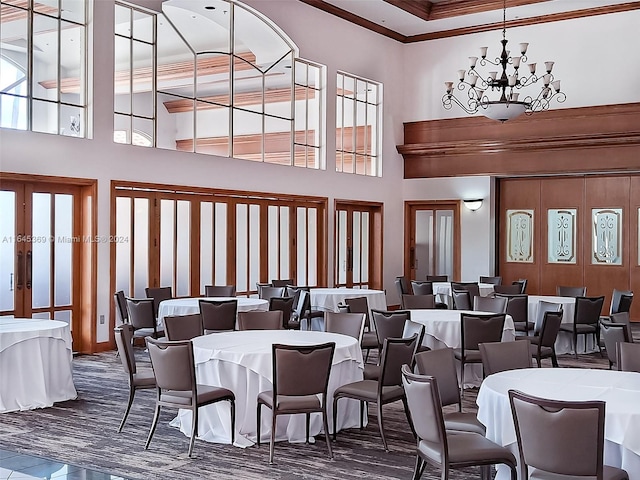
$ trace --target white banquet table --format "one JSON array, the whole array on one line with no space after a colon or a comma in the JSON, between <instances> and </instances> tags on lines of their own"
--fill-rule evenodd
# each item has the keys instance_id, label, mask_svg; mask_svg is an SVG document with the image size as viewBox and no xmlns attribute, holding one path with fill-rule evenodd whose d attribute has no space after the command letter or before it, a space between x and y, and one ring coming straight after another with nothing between
<instances>
[{"instance_id":1,"label":"white banquet table","mask_svg":"<svg viewBox=\"0 0 640 480\"><path fill-rule=\"evenodd\" d=\"M558 400L582 401L589 400L601 400L606 402L604 463L608 465L624 468L628 472L630 480L640 480L640 374L633 372L623 372L607 370L560 368L534 368L501 372L487 377L482 384L477 398L478 410L478 418L487 428L486 437L500 445L510 447L518 459L516 436L508 396L508 389L515 389L534 396ZM496 479L509 478L508 471L499 468Z\"/></svg>"},{"instance_id":2,"label":"white banquet table","mask_svg":"<svg viewBox=\"0 0 640 480\"><path fill-rule=\"evenodd\" d=\"M562 305L563 314L562 321L563 324L573 324L575 308L575 297L548 296L528 295L528 315L529 321L535 322L538 317L539 305L540 301ZM567 332L560 331L555 344L556 354L564 354L573 352L572 335ZM577 348L579 353L585 352L585 338L586 340L586 352L589 353L596 351L597 347L594 342L592 335L579 335Z\"/></svg>"},{"instance_id":3,"label":"white banquet table","mask_svg":"<svg viewBox=\"0 0 640 480\"><path fill-rule=\"evenodd\" d=\"M345 299L350 298L363 297L367 297L368 306L370 310L387 310L386 295L383 290L348 288L312 288L310 291L310 300L312 308L320 311L335 312L339 311L338 304L344 304ZM319 318L314 318L311 328L313 330L324 330L323 319Z\"/></svg>"},{"instance_id":4,"label":"white banquet table","mask_svg":"<svg viewBox=\"0 0 640 480\"><path fill-rule=\"evenodd\" d=\"M447 348L461 348L461 331L460 314L465 313L485 315L490 314L490 312L469 311L465 310L431 309L416 309L411 311L411 320L421 324L425 326L425 333L422 344L432 349ZM468 364L465 368L465 387L481 385L482 377L482 366L475 364ZM505 322L503 330L502 341L515 341L515 329L511 315L506 315Z\"/></svg>"},{"instance_id":5,"label":"white banquet table","mask_svg":"<svg viewBox=\"0 0 640 480\"><path fill-rule=\"evenodd\" d=\"M336 346L328 386L328 401L327 405L329 428L333 433L332 412L333 392L340 386L363 379L363 361L362 352L356 339L348 336L326 332L283 330L263 330L259 331L239 331L210 334L193 339L197 383L214 386L223 386L232 390L236 397L236 446L245 447L255 444L257 431L256 424L257 397L260 392L272 389L272 345L276 343L292 345L308 345L335 342ZM230 443L230 408L227 401L200 408L198 430L200 439L217 443ZM284 415L278 417L276 441L305 442L305 415ZM338 404L338 429L359 427L359 401L345 401ZM181 409L171 425L178 426L185 435L189 435L191 427L191 411ZM262 416L261 436L263 441L269 442L271 427L271 416L265 411ZM311 414L310 437L319 434L322 429L322 414Z\"/></svg>"},{"instance_id":6,"label":"white banquet table","mask_svg":"<svg viewBox=\"0 0 640 480\"><path fill-rule=\"evenodd\" d=\"M199 300L213 301L238 300L238 311L264 311L268 310L268 301L263 299L243 297L185 297L165 300L160 303L158 310L158 324L162 325L165 316L184 315L194 314L199 312Z\"/></svg>"},{"instance_id":7,"label":"white banquet table","mask_svg":"<svg viewBox=\"0 0 640 480\"><path fill-rule=\"evenodd\" d=\"M69 326L66 322L25 318L0 318L0 413L49 407L56 402L75 399L77 395L72 376L72 341Z\"/></svg>"}]
</instances>

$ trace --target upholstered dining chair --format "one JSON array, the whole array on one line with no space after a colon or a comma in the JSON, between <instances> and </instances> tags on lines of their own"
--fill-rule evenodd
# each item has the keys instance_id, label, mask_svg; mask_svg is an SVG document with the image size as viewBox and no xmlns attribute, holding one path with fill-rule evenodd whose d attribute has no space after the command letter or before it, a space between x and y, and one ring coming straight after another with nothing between
<instances>
[{"instance_id":1,"label":"upholstered dining chair","mask_svg":"<svg viewBox=\"0 0 640 480\"><path fill-rule=\"evenodd\" d=\"M433 288L433 282L412 280L411 283L411 287L414 295L434 295Z\"/></svg>"},{"instance_id":2,"label":"upholstered dining chair","mask_svg":"<svg viewBox=\"0 0 640 480\"><path fill-rule=\"evenodd\" d=\"M528 280L525 278L521 278L517 280L512 282L512 285L516 285L520 286L520 290L521 289L519 293L524 294L526 293L526 291Z\"/></svg>"},{"instance_id":3,"label":"upholstered dining chair","mask_svg":"<svg viewBox=\"0 0 640 480\"><path fill-rule=\"evenodd\" d=\"M469 292L469 299L471 306L473 303L473 298L480 295L479 286L477 282L451 282L451 288L452 292L455 291L463 291L465 290Z\"/></svg>"},{"instance_id":4,"label":"upholstered dining chair","mask_svg":"<svg viewBox=\"0 0 640 480\"><path fill-rule=\"evenodd\" d=\"M296 285L293 279L274 279L272 280L271 281L271 286L276 287L284 287Z\"/></svg>"},{"instance_id":5,"label":"upholstered dining chair","mask_svg":"<svg viewBox=\"0 0 640 480\"><path fill-rule=\"evenodd\" d=\"M244 311L238 312L238 330L279 330L283 329L283 320L282 311L278 310L272 311Z\"/></svg>"},{"instance_id":6,"label":"upholstered dining chair","mask_svg":"<svg viewBox=\"0 0 640 480\"><path fill-rule=\"evenodd\" d=\"M387 338L384 342L382 350L380 376L378 380L367 379L343 385L334 391L333 402L333 421L334 429L333 436L336 441L337 409L338 400L345 398L360 400L360 428L363 428L364 413L365 405L374 402L377 406L377 417L380 433L385 451L389 451L384 429L382 411L383 405L401 400L405 408L405 412L409 420L409 413L402 385L401 366L405 364L411 364L417 345L417 334L412 337L407 339L397 338Z\"/></svg>"},{"instance_id":7,"label":"upholstered dining chair","mask_svg":"<svg viewBox=\"0 0 640 480\"><path fill-rule=\"evenodd\" d=\"M350 313L365 313L365 324L363 336L361 343L361 347L365 352L365 364L367 361L369 356L370 350L375 349L380 353L380 349L376 332L371 327L371 322L367 296L358 297L346 298L344 301L347 307L347 311Z\"/></svg>"},{"instance_id":8,"label":"upholstered dining chair","mask_svg":"<svg viewBox=\"0 0 640 480\"><path fill-rule=\"evenodd\" d=\"M335 312L325 312L325 332L336 333L351 336L361 342L364 330L365 315L361 313Z\"/></svg>"},{"instance_id":9,"label":"upholstered dining chair","mask_svg":"<svg viewBox=\"0 0 640 480\"><path fill-rule=\"evenodd\" d=\"M551 358L553 368L559 366L555 349L555 344L562 321L563 315L563 310L557 311L545 311L540 331L536 335L517 337L517 339L525 339L529 341L531 345L531 354L536 360L538 367L541 367L541 360L545 358Z\"/></svg>"},{"instance_id":10,"label":"upholstered dining chair","mask_svg":"<svg viewBox=\"0 0 640 480\"><path fill-rule=\"evenodd\" d=\"M464 389L464 375L465 365L471 363L482 363L482 360L479 349L479 344L487 342L501 342L506 314L493 314L489 315L481 314L477 314L461 313L461 348L454 350L454 356L460 363L461 372L460 375L460 383L461 395L463 395Z\"/></svg>"},{"instance_id":11,"label":"upholstered dining chair","mask_svg":"<svg viewBox=\"0 0 640 480\"><path fill-rule=\"evenodd\" d=\"M507 302L505 314L506 313L511 316L514 324L515 332L521 332L525 335L529 335L534 329L536 323L529 319L528 312L528 295L524 294L502 294L496 293L495 297L505 298Z\"/></svg>"},{"instance_id":12,"label":"upholstered dining chair","mask_svg":"<svg viewBox=\"0 0 640 480\"><path fill-rule=\"evenodd\" d=\"M198 411L200 407L221 401L229 401L231 408L231 444L235 442L235 394L227 388L196 384L195 369L192 341L171 342L151 339L147 337L146 342L157 385L157 395L155 412L151 428L144 449L148 449L156 428L162 406L180 409L189 409L192 413L192 426L188 452L188 456L191 457L195 439L198 434Z\"/></svg>"},{"instance_id":13,"label":"upholstered dining chair","mask_svg":"<svg viewBox=\"0 0 640 480\"><path fill-rule=\"evenodd\" d=\"M461 468L480 465L483 479L487 480L487 472L492 464L505 464L510 468L511 480L517 480L516 458L508 448L497 445L480 434L467 432L448 431L443 416L437 378L412 373L407 365L403 365L401 374L412 424L417 437L417 455L413 479L418 480L423 476L427 463L440 468L442 480L449 480L449 470L453 468Z\"/></svg>"},{"instance_id":14,"label":"upholstered dining chair","mask_svg":"<svg viewBox=\"0 0 640 480\"><path fill-rule=\"evenodd\" d=\"M601 354L599 321L604 300L604 296L596 297L587 297L577 296L575 302L574 318L572 323L565 323L560 326L560 330L572 333L573 347L575 358L577 358L577 335L594 335L596 344Z\"/></svg>"},{"instance_id":15,"label":"upholstered dining chair","mask_svg":"<svg viewBox=\"0 0 640 480\"><path fill-rule=\"evenodd\" d=\"M470 298L469 292L466 290L452 290L451 294L453 302L453 308L457 310L472 310L472 304Z\"/></svg>"},{"instance_id":16,"label":"upholstered dining chair","mask_svg":"<svg viewBox=\"0 0 640 480\"><path fill-rule=\"evenodd\" d=\"M118 428L118 432L122 431L128 416L137 390L156 388L156 382L152 369L142 370L138 370L135 357L132 340L133 340L133 327L129 324L124 324L115 328L114 333L117 349L125 372L128 376L129 393L127 406L120 424Z\"/></svg>"},{"instance_id":17,"label":"upholstered dining chair","mask_svg":"<svg viewBox=\"0 0 640 480\"><path fill-rule=\"evenodd\" d=\"M134 338L145 337L150 336L154 338L160 338L164 333L157 325L156 316L154 312L154 300L150 298L139 299L131 298L126 298L127 309L129 321L134 330L133 334Z\"/></svg>"},{"instance_id":18,"label":"upholstered dining chair","mask_svg":"<svg viewBox=\"0 0 640 480\"><path fill-rule=\"evenodd\" d=\"M446 430L474 432L485 436L485 427L477 418L474 412L463 412L454 354L452 349L448 347L440 349L415 353L415 370L418 374L432 376L438 380L441 404L444 407L451 405L458 405L458 411L451 411L444 414L445 426Z\"/></svg>"},{"instance_id":19,"label":"upholstered dining chair","mask_svg":"<svg viewBox=\"0 0 640 480\"><path fill-rule=\"evenodd\" d=\"M236 297L236 289L235 285L205 285L205 297Z\"/></svg>"},{"instance_id":20,"label":"upholstered dining chair","mask_svg":"<svg viewBox=\"0 0 640 480\"><path fill-rule=\"evenodd\" d=\"M170 299L173 297L172 292L172 287L145 287L145 294L147 298L153 298L154 315L157 319L159 306L162 301Z\"/></svg>"},{"instance_id":21,"label":"upholstered dining chair","mask_svg":"<svg viewBox=\"0 0 640 480\"><path fill-rule=\"evenodd\" d=\"M522 289L520 284L512 284L508 285L494 285L494 294L501 294L514 295L521 294L521 289Z\"/></svg>"},{"instance_id":22,"label":"upholstered dining chair","mask_svg":"<svg viewBox=\"0 0 640 480\"><path fill-rule=\"evenodd\" d=\"M630 316L629 312L619 312L617 313L612 313L608 318L609 321L613 323L619 323L624 324L627 331L627 336L630 342L633 342L633 337L630 322Z\"/></svg>"},{"instance_id":23,"label":"upholstered dining chair","mask_svg":"<svg viewBox=\"0 0 640 480\"><path fill-rule=\"evenodd\" d=\"M427 351L431 348L422 345L425 333L425 327L423 324L407 319L404 324L402 334L402 338L409 338L414 335L418 335L418 340L417 345L416 352Z\"/></svg>"},{"instance_id":24,"label":"upholstered dining chair","mask_svg":"<svg viewBox=\"0 0 640 480\"><path fill-rule=\"evenodd\" d=\"M126 298L123 290L119 290L114 295L114 300L117 312L120 320L119 324L125 323L129 323L127 308L126 303Z\"/></svg>"},{"instance_id":25,"label":"upholstered dining chair","mask_svg":"<svg viewBox=\"0 0 640 480\"><path fill-rule=\"evenodd\" d=\"M524 339L519 341L493 342L480 343L479 347L483 368L483 373L485 377L500 372L510 370L529 368L531 367L531 356L530 343L528 339Z\"/></svg>"},{"instance_id":26,"label":"upholstered dining chair","mask_svg":"<svg viewBox=\"0 0 640 480\"><path fill-rule=\"evenodd\" d=\"M612 314L624 312L629 312L630 310L633 299L633 291L628 291L613 289L611 302L610 307L610 315Z\"/></svg>"},{"instance_id":27,"label":"upholstered dining chair","mask_svg":"<svg viewBox=\"0 0 640 480\"><path fill-rule=\"evenodd\" d=\"M201 314L197 313L193 314L168 316L163 317L166 339L170 341L182 341L189 340L198 336L204 335L204 331Z\"/></svg>"},{"instance_id":28,"label":"upholstered dining chair","mask_svg":"<svg viewBox=\"0 0 640 480\"><path fill-rule=\"evenodd\" d=\"M430 282L447 282L449 281L448 276L449 275L426 275L426 280Z\"/></svg>"},{"instance_id":29,"label":"upholstered dining chair","mask_svg":"<svg viewBox=\"0 0 640 480\"><path fill-rule=\"evenodd\" d=\"M309 434L310 414L316 412L322 413L323 428L329 453L329 458L333 458L329 433L327 414L327 394L328 384L335 348L335 342L323 343L325 344L300 346L276 344L272 345L272 354L273 390L261 392L257 398L257 445L260 446L261 438L261 413L263 405L271 409L272 415L269 463L273 464L274 451L276 435L276 421L278 415L306 414L306 433L305 440L308 444ZM308 374L313 371L313 375Z\"/></svg>"},{"instance_id":30,"label":"upholstered dining chair","mask_svg":"<svg viewBox=\"0 0 640 480\"><path fill-rule=\"evenodd\" d=\"M436 308L435 296L431 294L429 295L419 295L403 295L402 300L402 304L404 309L432 309Z\"/></svg>"},{"instance_id":31,"label":"upholstered dining chair","mask_svg":"<svg viewBox=\"0 0 640 480\"><path fill-rule=\"evenodd\" d=\"M277 310L282 311L283 325L283 329L291 329L300 330L300 318L293 318L294 306L295 297L286 297L274 296L269 299L269 311L275 311Z\"/></svg>"},{"instance_id":32,"label":"upholstered dining chair","mask_svg":"<svg viewBox=\"0 0 640 480\"><path fill-rule=\"evenodd\" d=\"M238 305L238 301L234 299L228 300L209 300L199 299L199 308L205 334L226 331L231 331L235 330Z\"/></svg>"},{"instance_id":33,"label":"upholstered dining chair","mask_svg":"<svg viewBox=\"0 0 640 480\"><path fill-rule=\"evenodd\" d=\"M552 474L565 475L573 479L579 478L603 480L628 480L627 471L603 464L604 447L605 402L596 400L592 401L563 401L540 398L514 390L509 390L509 396L515 428L518 447L521 478L530 478L529 473L542 475L546 472L545 478L551 478Z\"/></svg>"},{"instance_id":34,"label":"upholstered dining chair","mask_svg":"<svg viewBox=\"0 0 640 480\"><path fill-rule=\"evenodd\" d=\"M406 277L402 276L396 276L394 282L396 287L396 291L401 299L403 295L410 295L413 293L410 286L407 282Z\"/></svg>"},{"instance_id":35,"label":"upholstered dining chair","mask_svg":"<svg viewBox=\"0 0 640 480\"><path fill-rule=\"evenodd\" d=\"M618 370L630 372L640 372L640 343L635 343L627 342L618 344L617 349L617 360L616 362Z\"/></svg>"},{"instance_id":36,"label":"upholstered dining chair","mask_svg":"<svg viewBox=\"0 0 640 480\"><path fill-rule=\"evenodd\" d=\"M628 332L626 325L622 323L615 323L605 320L600 320L600 336L603 341L609 362L609 368L617 369L617 351L619 343L629 343L630 339L627 332Z\"/></svg>"},{"instance_id":37,"label":"upholstered dining chair","mask_svg":"<svg viewBox=\"0 0 640 480\"><path fill-rule=\"evenodd\" d=\"M268 300L272 297L283 297L285 292L286 288L285 286L277 287L267 285L265 286L259 286L258 294L260 299Z\"/></svg>"},{"instance_id":38,"label":"upholstered dining chair","mask_svg":"<svg viewBox=\"0 0 640 480\"><path fill-rule=\"evenodd\" d=\"M496 285L501 285L502 283L502 277L500 276L480 276L479 279L479 283L482 283Z\"/></svg>"},{"instance_id":39,"label":"upholstered dining chair","mask_svg":"<svg viewBox=\"0 0 640 480\"><path fill-rule=\"evenodd\" d=\"M568 297L577 297L586 295L586 286L556 286L556 292L557 296Z\"/></svg>"},{"instance_id":40,"label":"upholstered dining chair","mask_svg":"<svg viewBox=\"0 0 640 480\"><path fill-rule=\"evenodd\" d=\"M402 338L405 324L407 320L410 320L410 312L405 310L384 311L380 310L372 310L371 313L380 349L387 338ZM369 379L376 380L379 378L381 369L380 357L379 355L377 364L365 364L364 369L364 379Z\"/></svg>"},{"instance_id":41,"label":"upholstered dining chair","mask_svg":"<svg viewBox=\"0 0 640 480\"><path fill-rule=\"evenodd\" d=\"M506 313L508 303L508 299L501 297L486 297L476 296L473 300L473 310L478 311L496 313Z\"/></svg>"}]
</instances>

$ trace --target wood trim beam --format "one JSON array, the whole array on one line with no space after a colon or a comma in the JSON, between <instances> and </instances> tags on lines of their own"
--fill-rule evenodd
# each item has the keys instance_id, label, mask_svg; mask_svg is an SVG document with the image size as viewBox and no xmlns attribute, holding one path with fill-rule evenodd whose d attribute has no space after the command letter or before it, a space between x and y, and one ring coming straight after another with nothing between
<instances>
[{"instance_id":1,"label":"wood trim beam","mask_svg":"<svg viewBox=\"0 0 640 480\"><path fill-rule=\"evenodd\" d=\"M431 10L430 20L435 20L455 17L458 16L474 14L490 11L501 11L504 5L502 0L448 0L434 4ZM506 0L506 5L507 9L515 7L545 2L550 0Z\"/></svg>"},{"instance_id":2,"label":"wood trim beam","mask_svg":"<svg viewBox=\"0 0 640 480\"><path fill-rule=\"evenodd\" d=\"M383 0L386 2L413 15L426 21L431 20L431 14L434 4L427 0Z\"/></svg>"}]
</instances>

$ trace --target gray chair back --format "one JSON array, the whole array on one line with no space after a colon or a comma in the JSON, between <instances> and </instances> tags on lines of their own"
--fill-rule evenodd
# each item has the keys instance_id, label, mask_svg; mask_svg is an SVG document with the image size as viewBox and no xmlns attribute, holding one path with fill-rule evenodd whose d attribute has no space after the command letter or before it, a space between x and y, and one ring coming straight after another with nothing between
<instances>
[{"instance_id":1,"label":"gray chair back","mask_svg":"<svg viewBox=\"0 0 640 480\"><path fill-rule=\"evenodd\" d=\"M578 296L576 299L574 314L574 324L589 324L596 325L599 321L600 316L605 296L595 297L586 297Z\"/></svg>"},{"instance_id":2,"label":"gray chair back","mask_svg":"<svg viewBox=\"0 0 640 480\"><path fill-rule=\"evenodd\" d=\"M164 324L164 329L167 340L172 341L182 341L189 340L198 336L202 336L204 332L201 314L197 313L195 314L169 316L165 316L163 320Z\"/></svg>"},{"instance_id":3,"label":"gray chair back","mask_svg":"<svg viewBox=\"0 0 640 480\"><path fill-rule=\"evenodd\" d=\"M625 291L614 289L612 294L612 298L610 308L610 314L618 313L623 312L629 312L630 310L633 299L633 291Z\"/></svg>"},{"instance_id":4,"label":"gray chair back","mask_svg":"<svg viewBox=\"0 0 640 480\"><path fill-rule=\"evenodd\" d=\"M278 396L298 396L322 394L324 400L326 396L329 378L335 347L334 341L324 344L299 346L274 344L272 352L273 368L273 385L274 399ZM313 375L308 374L313 371Z\"/></svg>"},{"instance_id":5,"label":"gray chair back","mask_svg":"<svg viewBox=\"0 0 640 480\"><path fill-rule=\"evenodd\" d=\"M129 322L127 310L126 299L124 291L120 290L114 294L114 299L117 313L119 313L120 323L127 323Z\"/></svg>"},{"instance_id":6,"label":"gray chair back","mask_svg":"<svg viewBox=\"0 0 640 480\"><path fill-rule=\"evenodd\" d=\"M435 297L433 294L427 295L403 295L402 298L403 309L435 309Z\"/></svg>"},{"instance_id":7,"label":"gray chair back","mask_svg":"<svg viewBox=\"0 0 640 480\"><path fill-rule=\"evenodd\" d=\"M506 314L483 315L477 314L461 313L461 344L463 350L479 350L479 344L489 342L501 342Z\"/></svg>"},{"instance_id":8,"label":"gray chair back","mask_svg":"<svg viewBox=\"0 0 640 480\"><path fill-rule=\"evenodd\" d=\"M538 305L538 309L537 316L535 320L534 331L534 335L539 335L546 312L562 312L562 306L561 304L543 301L539 301Z\"/></svg>"},{"instance_id":9,"label":"gray chair back","mask_svg":"<svg viewBox=\"0 0 640 480\"><path fill-rule=\"evenodd\" d=\"M190 402L185 407L190 406L192 402L196 400L196 390L195 373L193 355L193 347L191 341L170 342L146 338L147 346L158 388L165 390L170 390L176 392L192 392L192 397L183 399Z\"/></svg>"},{"instance_id":10,"label":"gray chair back","mask_svg":"<svg viewBox=\"0 0 640 480\"><path fill-rule=\"evenodd\" d=\"M404 324L402 334L402 338L409 338L413 336L413 335L417 335L417 349L419 349L422 344L425 333L425 326L417 322L407 319Z\"/></svg>"},{"instance_id":11,"label":"gray chair back","mask_svg":"<svg viewBox=\"0 0 640 480\"><path fill-rule=\"evenodd\" d=\"M496 298L503 298L507 301L505 314L506 313L511 316L514 322L515 323L528 322L528 295L524 294L515 294L511 295L501 294L496 294Z\"/></svg>"},{"instance_id":12,"label":"gray chair back","mask_svg":"<svg viewBox=\"0 0 640 480\"><path fill-rule=\"evenodd\" d=\"M236 289L235 285L205 285L205 297L236 297Z\"/></svg>"},{"instance_id":13,"label":"gray chair back","mask_svg":"<svg viewBox=\"0 0 640 480\"><path fill-rule=\"evenodd\" d=\"M238 312L238 330L279 330L283 329L283 320L282 311L277 310L275 311L254 311Z\"/></svg>"},{"instance_id":14,"label":"gray chair back","mask_svg":"<svg viewBox=\"0 0 640 480\"><path fill-rule=\"evenodd\" d=\"M398 386L402 385L402 376L401 369L404 364L411 365L417 348L417 335L407 338L386 338L383 345L382 350L380 366L380 375L378 383L379 398L382 398L382 392L384 387L391 386Z\"/></svg>"},{"instance_id":15,"label":"gray chair back","mask_svg":"<svg viewBox=\"0 0 640 480\"><path fill-rule=\"evenodd\" d=\"M133 327L129 324L124 324L114 328L114 335L119 356L125 371L129 376L130 380L132 379L133 375L137 373L137 370L133 345Z\"/></svg>"},{"instance_id":16,"label":"gray chair back","mask_svg":"<svg viewBox=\"0 0 640 480\"><path fill-rule=\"evenodd\" d=\"M288 323L291 319L294 307L294 297L274 296L269 299L269 311L281 311L283 320L283 328L287 328Z\"/></svg>"},{"instance_id":17,"label":"gray chair back","mask_svg":"<svg viewBox=\"0 0 640 480\"><path fill-rule=\"evenodd\" d=\"M273 297L283 297L285 293L286 287L284 286L280 287L266 286L260 286L259 284L258 290L258 294L260 299L268 300Z\"/></svg>"},{"instance_id":18,"label":"gray chair back","mask_svg":"<svg viewBox=\"0 0 640 480\"><path fill-rule=\"evenodd\" d=\"M520 284L512 284L510 285L494 285L494 293L498 294L502 294L513 295L521 294L522 289Z\"/></svg>"},{"instance_id":19,"label":"gray chair back","mask_svg":"<svg viewBox=\"0 0 640 480\"><path fill-rule=\"evenodd\" d=\"M359 343L361 342L364 329L365 316L363 313L331 312L325 312L324 321L326 332L342 334L350 336L357 339Z\"/></svg>"},{"instance_id":20,"label":"gray chair back","mask_svg":"<svg viewBox=\"0 0 640 480\"><path fill-rule=\"evenodd\" d=\"M484 297L476 296L473 300L473 311L479 311L495 313L506 313L508 301L508 299L501 297Z\"/></svg>"},{"instance_id":21,"label":"gray chair back","mask_svg":"<svg viewBox=\"0 0 640 480\"><path fill-rule=\"evenodd\" d=\"M511 389L509 395L519 448L522 477L529 478L528 473L530 467L557 474L580 476L592 476L602 480L603 464L605 401L570 402L544 399L528 395Z\"/></svg>"},{"instance_id":22,"label":"gray chair back","mask_svg":"<svg viewBox=\"0 0 640 480\"><path fill-rule=\"evenodd\" d=\"M617 312L619 313L614 313L609 316L609 321L613 323L620 323L625 325L627 331L626 333L628 338L629 338L628 342L633 342L633 337L630 322L629 312Z\"/></svg>"},{"instance_id":23,"label":"gray chair back","mask_svg":"<svg viewBox=\"0 0 640 480\"><path fill-rule=\"evenodd\" d=\"M465 290L456 291L452 289L451 293L453 301L453 305L456 310L471 310L472 308L469 292Z\"/></svg>"},{"instance_id":24,"label":"gray chair back","mask_svg":"<svg viewBox=\"0 0 640 480\"><path fill-rule=\"evenodd\" d=\"M600 338L603 340L610 366L615 365L617 358L617 354L618 344L628 342L627 330L625 325L621 323L615 323L601 319L600 324Z\"/></svg>"},{"instance_id":25,"label":"gray chair back","mask_svg":"<svg viewBox=\"0 0 640 480\"><path fill-rule=\"evenodd\" d=\"M504 371L527 368L531 368L531 361L530 340L523 340L502 342L490 342L478 344L482 361L484 375L487 376Z\"/></svg>"},{"instance_id":26,"label":"gray chair back","mask_svg":"<svg viewBox=\"0 0 640 480\"><path fill-rule=\"evenodd\" d=\"M284 287L296 285L293 279L273 279L271 282L271 286L276 287Z\"/></svg>"},{"instance_id":27,"label":"gray chair back","mask_svg":"<svg viewBox=\"0 0 640 480\"><path fill-rule=\"evenodd\" d=\"M411 285L412 289L414 295L434 295L433 288L433 282L425 281L411 281Z\"/></svg>"},{"instance_id":28,"label":"gray chair back","mask_svg":"<svg viewBox=\"0 0 640 480\"><path fill-rule=\"evenodd\" d=\"M617 360L616 362L618 370L630 372L640 372L640 343L632 343L628 342L618 344L617 353Z\"/></svg>"},{"instance_id":29,"label":"gray chair back","mask_svg":"<svg viewBox=\"0 0 640 480\"><path fill-rule=\"evenodd\" d=\"M473 297L480 296L479 290L479 286L477 282L451 282L451 288L452 292L457 291L463 291L465 290L469 292L469 299L471 305L473 301Z\"/></svg>"},{"instance_id":30,"label":"gray chair back","mask_svg":"<svg viewBox=\"0 0 640 480\"><path fill-rule=\"evenodd\" d=\"M395 286L399 296L402 298L402 295L410 294L412 293L408 285L405 277L403 276L397 276L394 281Z\"/></svg>"},{"instance_id":31,"label":"gray chair back","mask_svg":"<svg viewBox=\"0 0 640 480\"><path fill-rule=\"evenodd\" d=\"M558 311L545 311L542 326L539 333L540 338L539 342L539 346L553 348L555 344L562 321L563 315L563 310Z\"/></svg>"},{"instance_id":32,"label":"gray chair back","mask_svg":"<svg viewBox=\"0 0 640 480\"><path fill-rule=\"evenodd\" d=\"M447 282L449 281L448 276L449 275L426 275L426 280L430 282Z\"/></svg>"},{"instance_id":33,"label":"gray chair back","mask_svg":"<svg viewBox=\"0 0 640 480\"><path fill-rule=\"evenodd\" d=\"M439 389L442 406L457 404L460 411L462 408L455 358L452 348L445 348L422 352L417 353L415 357L415 367L418 374L432 376L438 380Z\"/></svg>"},{"instance_id":34,"label":"gray chair back","mask_svg":"<svg viewBox=\"0 0 640 480\"><path fill-rule=\"evenodd\" d=\"M154 302L154 316L157 317L158 313L159 305L162 301L167 300L172 298L172 287L146 287L145 290L145 294L147 298L152 298Z\"/></svg>"},{"instance_id":35,"label":"gray chair back","mask_svg":"<svg viewBox=\"0 0 640 480\"><path fill-rule=\"evenodd\" d=\"M145 328L156 328L156 316L154 308L154 300L151 298L138 299L132 298L127 298L126 301L129 321L135 330Z\"/></svg>"},{"instance_id":36,"label":"gray chair back","mask_svg":"<svg viewBox=\"0 0 640 480\"><path fill-rule=\"evenodd\" d=\"M586 286L557 286L556 289L557 296L570 297L586 296Z\"/></svg>"},{"instance_id":37,"label":"gray chair back","mask_svg":"<svg viewBox=\"0 0 640 480\"><path fill-rule=\"evenodd\" d=\"M346 298L344 301L348 308L348 313L363 313L366 315L365 324L365 331L370 331L370 324L369 309L367 297L361 297Z\"/></svg>"},{"instance_id":38,"label":"gray chair back","mask_svg":"<svg viewBox=\"0 0 640 480\"><path fill-rule=\"evenodd\" d=\"M482 283L496 285L501 285L502 283L502 277L500 276L480 276L479 279L479 283Z\"/></svg>"},{"instance_id":39,"label":"gray chair back","mask_svg":"<svg viewBox=\"0 0 640 480\"><path fill-rule=\"evenodd\" d=\"M236 321L238 300L209 300L199 299L199 308L203 326L205 333L210 333L224 331L235 331Z\"/></svg>"},{"instance_id":40,"label":"gray chair back","mask_svg":"<svg viewBox=\"0 0 640 480\"><path fill-rule=\"evenodd\" d=\"M512 283L513 285L517 285L521 287L520 293L522 294L526 293L527 281L527 279L520 279L516 281L513 281Z\"/></svg>"},{"instance_id":41,"label":"gray chair back","mask_svg":"<svg viewBox=\"0 0 640 480\"><path fill-rule=\"evenodd\" d=\"M389 311L371 310L379 345L382 346L386 338L401 338L404 326L406 320L410 319L410 312L402 310Z\"/></svg>"}]
</instances>

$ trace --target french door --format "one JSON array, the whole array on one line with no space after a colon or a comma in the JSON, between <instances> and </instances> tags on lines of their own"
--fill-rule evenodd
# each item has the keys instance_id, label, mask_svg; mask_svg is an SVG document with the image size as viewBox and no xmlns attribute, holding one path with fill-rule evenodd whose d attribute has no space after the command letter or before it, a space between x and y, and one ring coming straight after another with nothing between
<instances>
[{"instance_id":1,"label":"french door","mask_svg":"<svg viewBox=\"0 0 640 480\"><path fill-rule=\"evenodd\" d=\"M77 272L80 267L81 246L84 241L80 218L81 212L80 187L72 185L58 185L50 183L33 183L17 181L3 181L0 185L0 285L0 315L19 317L53 319L69 323L72 333L80 329L80 291Z\"/></svg>"},{"instance_id":2,"label":"french door","mask_svg":"<svg viewBox=\"0 0 640 480\"><path fill-rule=\"evenodd\" d=\"M427 275L447 275L450 280L459 280L460 274L460 241L459 202L405 202L405 273L410 279L424 281Z\"/></svg>"},{"instance_id":3,"label":"french door","mask_svg":"<svg viewBox=\"0 0 640 480\"><path fill-rule=\"evenodd\" d=\"M336 287L375 288L382 288L382 205L377 203L366 203L343 201L337 201L335 208L335 252L334 279Z\"/></svg>"}]
</instances>

